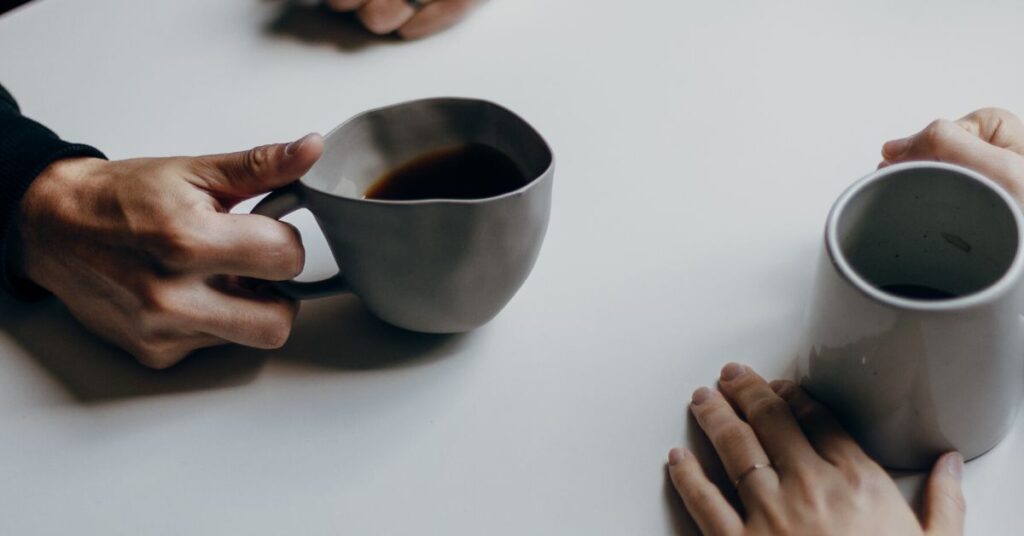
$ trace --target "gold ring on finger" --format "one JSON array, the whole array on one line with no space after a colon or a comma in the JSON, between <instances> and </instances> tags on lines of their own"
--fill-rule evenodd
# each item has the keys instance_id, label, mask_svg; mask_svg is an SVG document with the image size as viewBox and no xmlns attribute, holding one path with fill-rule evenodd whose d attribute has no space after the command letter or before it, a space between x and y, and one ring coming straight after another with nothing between
<instances>
[{"instance_id":1,"label":"gold ring on finger","mask_svg":"<svg viewBox=\"0 0 1024 536\"><path fill-rule=\"evenodd\" d=\"M770 468L774 466L770 463L756 463L743 471L738 475L734 481L734 485L737 489L740 484L746 477L754 472L759 469Z\"/></svg>"}]
</instances>

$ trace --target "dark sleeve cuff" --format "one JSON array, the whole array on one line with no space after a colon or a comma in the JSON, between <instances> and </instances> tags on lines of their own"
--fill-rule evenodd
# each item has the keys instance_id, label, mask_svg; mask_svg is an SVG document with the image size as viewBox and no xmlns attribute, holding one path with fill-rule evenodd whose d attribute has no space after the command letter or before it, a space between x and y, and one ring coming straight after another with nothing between
<instances>
[{"instance_id":1,"label":"dark sleeve cuff","mask_svg":"<svg viewBox=\"0 0 1024 536\"><path fill-rule=\"evenodd\" d=\"M10 270L9 254L16 235L15 227L22 198L34 179L49 165L58 160L76 157L88 157L105 158L101 151L85 145L69 143L60 139L49 129L21 115L9 94L0 87L0 227L0 258L3 262L3 268L0 272L0 286L18 299L37 299L46 295L44 290L31 282L14 277Z\"/></svg>"}]
</instances>

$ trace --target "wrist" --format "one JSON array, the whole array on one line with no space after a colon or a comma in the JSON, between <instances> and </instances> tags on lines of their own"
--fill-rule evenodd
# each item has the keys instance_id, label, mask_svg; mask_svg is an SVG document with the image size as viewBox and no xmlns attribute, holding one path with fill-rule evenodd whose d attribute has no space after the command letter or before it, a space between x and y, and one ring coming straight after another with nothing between
<instances>
[{"instance_id":1,"label":"wrist","mask_svg":"<svg viewBox=\"0 0 1024 536\"><path fill-rule=\"evenodd\" d=\"M47 288L40 269L47 252L47 244L53 244L50 235L53 231L60 231L61 221L67 221L61 215L63 211L73 210L74 202L79 200L80 187L96 169L108 163L104 159L87 157L76 157L56 161L47 166L32 182L21 199L8 246L7 269L11 279L20 279Z\"/></svg>"}]
</instances>

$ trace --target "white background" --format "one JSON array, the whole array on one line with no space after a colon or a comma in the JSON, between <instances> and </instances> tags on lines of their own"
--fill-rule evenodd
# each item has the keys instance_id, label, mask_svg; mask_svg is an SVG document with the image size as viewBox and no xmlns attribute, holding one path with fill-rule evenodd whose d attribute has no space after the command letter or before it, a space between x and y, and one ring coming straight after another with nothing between
<instances>
[{"instance_id":1,"label":"white background","mask_svg":"<svg viewBox=\"0 0 1024 536\"><path fill-rule=\"evenodd\" d=\"M282 18L283 3L271 0L39 0L0 18L0 79L30 114L69 139L94 144L113 158L218 152L323 132L363 109L423 96L462 95L492 99L524 115L549 139L558 159L550 232L533 275L504 312L485 328L459 338L422 337L371 320L353 297L306 303L290 343L280 351L260 352L236 347L203 352L169 372L149 372L84 332L58 304L2 305L0 322L0 534L647 534L692 532L663 476L668 448L700 437L685 414L691 390L713 381L723 361L744 360L770 376L790 370L826 210L845 185L874 168L882 141L917 130L936 117L952 118L989 104L1024 112L1024 7L1017 1L700 2L676 0L492 0L462 26L416 44L373 39L342 22L297 8ZM969 535L1009 534L1018 531L1024 430L1019 423L1007 441L966 468ZM315 275L334 269L310 218L300 218ZM918 481L905 477L901 483L911 495Z\"/></svg>"}]
</instances>

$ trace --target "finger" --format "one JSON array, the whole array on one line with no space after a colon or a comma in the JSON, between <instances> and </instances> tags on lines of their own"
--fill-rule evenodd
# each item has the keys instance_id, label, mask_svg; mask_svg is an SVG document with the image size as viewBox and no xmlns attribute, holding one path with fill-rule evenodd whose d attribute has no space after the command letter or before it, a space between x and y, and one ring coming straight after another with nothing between
<instances>
[{"instance_id":1,"label":"finger","mask_svg":"<svg viewBox=\"0 0 1024 536\"><path fill-rule=\"evenodd\" d=\"M789 406L793 415L820 456L834 465L840 466L849 464L860 465L873 463L860 447L836 420L829 410L814 400L802 389L789 380L777 380L770 383L772 388Z\"/></svg>"},{"instance_id":2,"label":"finger","mask_svg":"<svg viewBox=\"0 0 1024 536\"><path fill-rule=\"evenodd\" d=\"M961 482L963 467L963 458L958 452L950 452L939 458L930 475L926 486L924 502L924 523L927 534L931 536L947 536L959 535L963 533L966 505L961 486Z\"/></svg>"},{"instance_id":3,"label":"finger","mask_svg":"<svg viewBox=\"0 0 1024 536\"><path fill-rule=\"evenodd\" d=\"M724 497L718 487L707 478L701 466L691 452L681 448L675 448L669 452L669 474L675 488L683 501L686 508L697 524L702 534L712 536L724 536L740 534L743 528L743 522L738 514Z\"/></svg>"},{"instance_id":4,"label":"finger","mask_svg":"<svg viewBox=\"0 0 1024 536\"><path fill-rule=\"evenodd\" d=\"M119 316L117 308L110 302L102 304L98 313L95 307L83 305L76 300L68 300L66 304L69 310L83 325L103 339L119 347L128 353L144 366L155 369L165 369L176 364L197 349L225 344L225 341L211 335L202 333L183 333L172 328L147 332L136 322Z\"/></svg>"},{"instance_id":5,"label":"finger","mask_svg":"<svg viewBox=\"0 0 1024 536\"><path fill-rule=\"evenodd\" d=\"M290 225L261 215L211 213L198 219L188 237L171 240L175 245L154 250L165 268L173 272L215 275L235 275L277 281L292 279L301 272L304 264L304 249L298 231Z\"/></svg>"},{"instance_id":6,"label":"finger","mask_svg":"<svg viewBox=\"0 0 1024 536\"><path fill-rule=\"evenodd\" d=\"M788 404L774 392L765 380L750 368L736 363L730 363L722 369L719 385L723 394L736 405L742 415L752 428L768 456L775 465L775 469L783 479L788 471L815 470L822 461L809 442L791 412Z\"/></svg>"},{"instance_id":7,"label":"finger","mask_svg":"<svg viewBox=\"0 0 1024 536\"><path fill-rule=\"evenodd\" d=\"M690 407L700 426L707 435L721 460L731 481L735 482L743 475L738 491L745 504L752 505L763 500L778 487L778 478L775 472L769 468L748 472L752 467L769 463L769 459L759 443L751 427L740 419L727 401L720 393L706 387L701 387L694 392Z\"/></svg>"},{"instance_id":8,"label":"finger","mask_svg":"<svg viewBox=\"0 0 1024 536\"><path fill-rule=\"evenodd\" d=\"M326 0L326 5L330 8L337 11L353 11L359 8L369 0Z\"/></svg>"},{"instance_id":9,"label":"finger","mask_svg":"<svg viewBox=\"0 0 1024 536\"><path fill-rule=\"evenodd\" d=\"M282 281L289 280L299 275L304 267L305 253L301 238L296 228L288 224L264 216L245 214L219 215L219 219L227 222L218 235L220 243L216 244L217 255L213 256L211 263L206 272L212 274L226 274L257 278L272 281Z\"/></svg>"},{"instance_id":10,"label":"finger","mask_svg":"<svg viewBox=\"0 0 1024 536\"><path fill-rule=\"evenodd\" d=\"M265 145L241 152L197 157L191 160L192 168L201 186L209 191L229 206L243 199L257 195L291 183L307 172L319 158L323 150L323 138L318 134L310 134L289 144Z\"/></svg>"},{"instance_id":11,"label":"finger","mask_svg":"<svg viewBox=\"0 0 1024 536\"><path fill-rule=\"evenodd\" d=\"M399 30L399 35L405 39L417 39L444 30L462 20L477 3L477 0L438 0L423 7L406 23Z\"/></svg>"},{"instance_id":12,"label":"finger","mask_svg":"<svg viewBox=\"0 0 1024 536\"><path fill-rule=\"evenodd\" d=\"M197 350L227 344L228 342L218 337L204 333L189 334L185 335L178 333L156 334L143 340L134 340L127 347L139 363L147 367L159 370L166 369L177 364Z\"/></svg>"},{"instance_id":13,"label":"finger","mask_svg":"<svg viewBox=\"0 0 1024 536\"><path fill-rule=\"evenodd\" d=\"M233 343L264 349L280 348L288 339L298 308L297 302L275 293L258 294L250 292L235 294L205 286L202 291L195 293L201 297L200 303L195 303L187 323L191 329L207 333Z\"/></svg>"},{"instance_id":14,"label":"finger","mask_svg":"<svg viewBox=\"0 0 1024 536\"><path fill-rule=\"evenodd\" d=\"M359 9L358 16L365 27L372 32L378 34L387 34L393 32L411 19L416 13L416 9L405 0L371 0Z\"/></svg>"},{"instance_id":15,"label":"finger","mask_svg":"<svg viewBox=\"0 0 1024 536\"><path fill-rule=\"evenodd\" d=\"M1016 153L990 144L956 123L945 120L937 120L920 132L910 137L888 142L883 146L883 155L889 163L894 163L919 160L931 160L956 164L973 169L993 179L1019 199L1024 198L1024 185L1013 179L1022 175L1019 157Z\"/></svg>"},{"instance_id":16,"label":"finger","mask_svg":"<svg viewBox=\"0 0 1024 536\"><path fill-rule=\"evenodd\" d=\"M1024 124L1019 117L1005 109L995 108L984 108L975 111L956 121L956 123L981 139L995 146L1011 150L1024 156Z\"/></svg>"}]
</instances>

